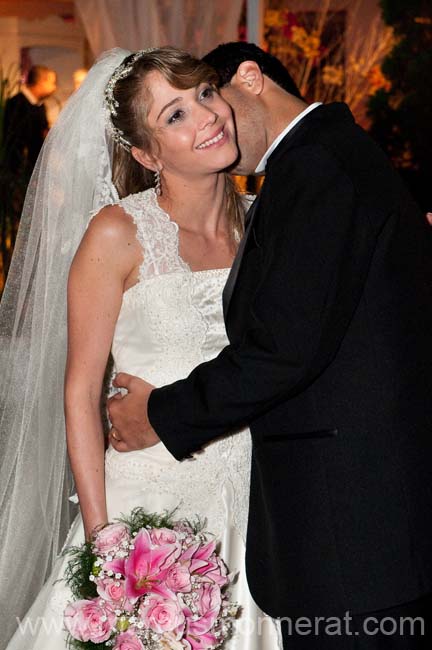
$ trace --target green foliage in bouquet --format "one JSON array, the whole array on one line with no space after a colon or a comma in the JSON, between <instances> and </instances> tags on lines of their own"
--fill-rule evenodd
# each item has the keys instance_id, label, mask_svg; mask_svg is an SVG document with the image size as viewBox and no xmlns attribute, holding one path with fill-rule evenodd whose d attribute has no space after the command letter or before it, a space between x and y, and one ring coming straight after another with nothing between
<instances>
[{"instance_id":1,"label":"green foliage in bouquet","mask_svg":"<svg viewBox=\"0 0 432 650\"><path fill-rule=\"evenodd\" d=\"M369 115L372 119L371 134L387 152L408 184L416 199L425 210L431 208L430 188L432 184L432 165L430 164L432 143L432 4L429 0L380 0L384 22L393 27L397 42L382 64L383 73L391 83L390 89L380 89L369 99Z\"/></svg>"},{"instance_id":2,"label":"green foliage in bouquet","mask_svg":"<svg viewBox=\"0 0 432 650\"><path fill-rule=\"evenodd\" d=\"M68 547L64 552L69 558L65 573L65 579L73 595L77 599L85 599L97 597L97 592L95 583L90 581L89 577L95 569L96 556L92 552L92 544L88 542L81 547Z\"/></svg>"},{"instance_id":3,"label":"green foliage in bouquet","mask_svg":"<svg viewBox=\"0 0 432 650\"><path fill-rule=\"evenodd\" d=\"M177 509L175 509L170 512L165 511L163 514L149 513L140 507L136 507L131 511L130 515L117 518L116 521L123 523L129 527L132 535L139 532L140 528L164 528L173 529L175 522L173 518ZM183 518L193 531L196 534L202 531L204 527L204 523L197 517L194 521L186 520Z\"/></svg>"}]
</instances>

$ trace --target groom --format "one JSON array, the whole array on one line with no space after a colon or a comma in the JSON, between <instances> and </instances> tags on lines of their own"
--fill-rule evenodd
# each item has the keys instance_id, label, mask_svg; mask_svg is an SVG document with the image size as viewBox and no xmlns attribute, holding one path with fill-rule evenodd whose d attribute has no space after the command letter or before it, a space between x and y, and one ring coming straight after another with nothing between
<instances>
[{"instance_id":1,"label":"groom","mask_svg":"<svg viewBox=\"0 0 432 650\"><path fill-rule=\"evenodd\" d=\"M237 43L220 46L205 59L221 73L221 93L234 108L241 154L238 169L243 173L266 173L263 188L249 215L247 230L224 294L225 321L230 343L216 359L197 367L187 379L155 390L139 379L120 374L117 384L130 390L126 398L110 400L110 417L121 442L112 441L119 451L152 445L160 439L179 460L222 434L248 423L254 442L247 549L247 572L251 593L261 608L272 616L284 618L284 642L287 649L357 650L381 648L426 649L432 590L432 237L423 217L382 152L355 122L345 104L307 105L278 80L279 61L250 44Z\"/></svg>"}]
</instances>

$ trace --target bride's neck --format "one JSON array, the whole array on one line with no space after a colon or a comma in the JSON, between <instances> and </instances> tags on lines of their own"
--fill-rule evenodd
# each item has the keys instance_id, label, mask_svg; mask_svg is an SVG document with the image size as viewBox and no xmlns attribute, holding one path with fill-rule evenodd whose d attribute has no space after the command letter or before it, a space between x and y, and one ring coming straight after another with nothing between
<instances>
[{"instance_id":1,"label":"bride's neck","mask_svg":"<svg viewBox=\"0 0 432 650\"><path fill-rule=\"evenodd\" d=\"M226 229L225 190L225 181L224 174L220 173L190 181L189 179L175 177L167 179L162 191L162 195L158 199L159 205L170 214L182 229L211 234Z\"/></svg>"}]
</instances>

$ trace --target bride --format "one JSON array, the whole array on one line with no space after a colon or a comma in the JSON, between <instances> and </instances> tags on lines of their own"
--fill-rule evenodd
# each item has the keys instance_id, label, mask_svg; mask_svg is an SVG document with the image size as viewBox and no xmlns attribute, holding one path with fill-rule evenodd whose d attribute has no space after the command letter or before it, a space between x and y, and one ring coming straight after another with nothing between
<instances>
[{"instance_id":1,"label":"bride","mask_svg":"<svg viewBox=\"0 0 432 650\"><path fill-rule=\"evenodd\" d=\"M137 506L157 512L178 507L178 517L199 515L207 521L206 528L221 541L221 554L232 571L239 571L232 595L242 608L232 639L225 646L230 650L273 650L280 645L277 623L264 615L253 602L246 583L244 560L251 446L248 430L221 439L186 461L178 462L161 443L149 449L120 454L111 445L105 450L100 404L108 358L111 351L115 370L146 377L157 387L188 375L195 366L217 355L226 343L221 296L242 230L243 215L248 202L237 195L225 171L238 156L231 110L215 89L215 73L205 64L180 51L166 47L131 54L116 48L101 57L65 108L47 140L30 184L14 258L2 307L0 337L4 345L0 400L3 411L0 443L2 480L0 493L2 544L0 553L2 649L19 623L7 650L60 650L67 647L61 614L71 595L62 578L66 560L57 557L69 519L70 474L66 463L65 440L81 509L68 534L67 545L78 545L91 537L93 530ZM50 575L25 618L21 618L50 570ZM62 384L66 367L64 398Z\"/></svg>"}]
</instances>

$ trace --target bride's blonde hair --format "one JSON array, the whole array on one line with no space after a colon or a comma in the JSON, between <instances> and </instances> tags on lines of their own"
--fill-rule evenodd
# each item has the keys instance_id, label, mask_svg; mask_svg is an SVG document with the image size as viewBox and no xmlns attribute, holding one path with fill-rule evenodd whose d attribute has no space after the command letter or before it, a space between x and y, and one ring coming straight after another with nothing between
<instances>
[{"instance_id":1,"label":"bride's blonde hair","mask_svg":"<svg viewBox=\"0 0 432 650\"><path fill-rule=\"evenodd\" d=\"M146 83L147 74L157 70L173 87L183 90L195 87L202 83L209 83L217 87L218 75L209 65L187 53L172 47L162 47L145 52L133 63L131 71L124 77L118 79L113 90L113 97L116 103L116 115L111 115L113 125L122 132L123 138L133 146L150 153L155 153L158 149L157 139L148 124L147 118L150 104L152 99L151 92ZM145 168L134 159L130 152L119 144L115 144L113 160L113 181L121 198L129 194L141 191L155 185L154 172ZM243 233L243 217L244 209L241 197L236 190L232 177L225 172L226 208L229 222L232 232Z\"/></svg>"}]
</instances>

